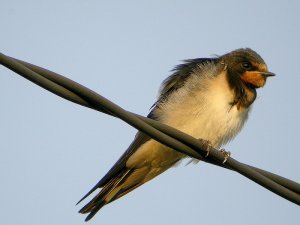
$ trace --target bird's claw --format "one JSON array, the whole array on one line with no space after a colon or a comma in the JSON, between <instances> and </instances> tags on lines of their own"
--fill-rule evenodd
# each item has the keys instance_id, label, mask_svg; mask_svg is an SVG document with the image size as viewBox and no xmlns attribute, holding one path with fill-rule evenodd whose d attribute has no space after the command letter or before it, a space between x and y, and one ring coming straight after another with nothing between
<instances>
[{"instance_id":1,"label":"bird's claw","mask_svg":"<svg viewBox=\"0 0 300 225\"><path fill-rule=\"evenodd\" d=\"M226 149L221 149L220 152L224 155L224 159L222 163L223 164L225 164L230 156L231 154L231 152L229 151L224 150Z\"/></svg>"},{"instance_id":2,"label":"bird's claw","mask_svg":"<svg viewBox=\"0 0 300 225\"><path fill-rule=\"evenodd\" d=\"M212 146L211 142L207 140L202 139L198 139L201 140L206 151L206 155L203 157L207 158L208 157L210 153L210 149Z\"/></svg>"}]
</instances>

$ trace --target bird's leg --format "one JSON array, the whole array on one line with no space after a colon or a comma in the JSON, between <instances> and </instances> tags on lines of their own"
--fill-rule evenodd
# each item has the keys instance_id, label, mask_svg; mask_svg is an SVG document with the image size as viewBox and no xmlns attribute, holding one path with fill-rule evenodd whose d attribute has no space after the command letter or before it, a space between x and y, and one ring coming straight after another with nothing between
<instances>
[{"instance_id":1,"label":"bird's leg","mask_svg":"<svg viewBox=\"0 0 300 225\"><path fill-rule=\"evenodd\" d=\"M200 140L202 145L201 147L206 150L206 155L203 157L207 158L208 157L210 152L210 148L212 147L212 143L208 140L203 139L199 138L198 140Z\"/></svg>"},{"instance_id":2,"label":"bird's leg","mask_svg":"<svg viewBox=\"0 0 300 225\"><path fill-rule=\"evenodd\" d=\"M230 157L231 153L230 151L226 151L225 149L221 149L220 152L224 155L224 159L222 163L225 164L229 157Z\"/></svg>"},{"instance_id":3,"label":"bird's leg","mask_svg":"<svg viewBox=\"0 0 300 225\"><path fill-rule=\"evenodd\" d=\"M211 147L213 147L212 143L208 140L203 139L199 138L198 140L200 140L202 145L201 147L206 150L206 155L203 157L206 158L209 156ZM220 152L224 155L224 159L222 163L223 164L225 164L230 156L231 154L231 152L229 151L224 150L226 149L221 149Z\"/></svg>"}]
</instances>

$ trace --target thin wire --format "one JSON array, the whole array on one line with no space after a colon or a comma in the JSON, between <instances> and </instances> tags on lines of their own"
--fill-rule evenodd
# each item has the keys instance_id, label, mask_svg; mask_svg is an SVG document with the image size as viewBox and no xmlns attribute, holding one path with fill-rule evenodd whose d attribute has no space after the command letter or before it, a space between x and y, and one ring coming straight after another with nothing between
<instances>
[{"instance_id":1,"label":"thin wire","mask_svg":"<svg viewBox=\"0 0 300 225\"><path fill-rule=\"evenodd\" d=\"M18 60L8 57L0 53L0 63L6 67L16 72L25 78L50 91L53 93L73 102L119 118L145 133L154 139L180 152L190 156L228 169L232 169L266 188L271 191L299 205L300 205L300 186L298 183L266 171L240 163L232 158L228 158L225 165L222 163L226 157L219 151L207 145L205 141L196 139L173 128L167 126L156 121L126 111L95 92L71 80L53 72L37 66ZM208 149L210 155L204 159Z\"/></svg>"},{"instance_id":2,"label":"thin wire","mask_svg":"<svg viewBox=\"0 0 300 225\"><path fill-rule=\"evenodd\" d=\"M75 91L79 88L83 88L88 89L81 85L63 76L53 72L45 69L23 61L9 57L12 59L22 64L33 71L46 78L65 88L66 90L71 89L69 90ZM134 115L138 117L160 131L163 132L187 145L194 143L191 147L199 145L199 143L196 143L194 138L192 138L184 133L177 130L171 128L164 124L162 124L154 120L135 114ZM283 186L291 190L300 194L300 185L295 182L280 176L258 168L244 164L245 165L253 169ZM78 95L73 93L72 98L68 96L68 90L64 95L57 93L60 96L75 103L82 105L107 114L113 116L115 116L110 112L106 111L102 108L98 109L94 107L87 102ZM201 160L224 168L231 169L227 166L218 162L212 161L208 159L204 158L200 158ZM86 91L91 91L90 89Z\"/></svg>"}]
</instances>

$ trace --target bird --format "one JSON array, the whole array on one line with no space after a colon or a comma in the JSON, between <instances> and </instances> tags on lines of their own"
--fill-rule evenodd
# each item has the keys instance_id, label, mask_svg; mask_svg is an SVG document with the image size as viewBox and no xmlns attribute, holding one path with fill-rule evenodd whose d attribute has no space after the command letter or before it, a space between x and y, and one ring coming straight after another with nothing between
<instances>
[{"instance_id":1,"label":"bird","mask_svg":"<svg viewBox=\"0 0 300 225\"><path fill-rule=\"evenodd\" d=\"M249 48L241 48L219 56L208 58L198 58L185 60L174 68L171 75L162 82L158 98L147 117L158 121L188 134L195 138L207 140L214 148L219 148L234 138L244 125L248 117L251 107L257 96L257 89L264 86L268 77L276 75L269 71L266 63L258 53ZM187 156L158 142L141 132L137 132L136 136L128 148L108 172L77 204L81 202L92 193L98 189L99 191L79 212L83 214L89 213L85 220L89 220L105 205L123 196L157 176L181 161Z\"/></svg>"}]
</instances>

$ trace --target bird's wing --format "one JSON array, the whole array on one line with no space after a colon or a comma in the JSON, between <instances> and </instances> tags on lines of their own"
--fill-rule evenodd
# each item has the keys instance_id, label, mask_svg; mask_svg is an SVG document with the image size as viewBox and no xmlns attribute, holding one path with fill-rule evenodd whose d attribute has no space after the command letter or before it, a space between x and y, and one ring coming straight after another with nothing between
<instances>
[{"instance_id":1,"label":"bird's wing","mask_svg":"<svg viewBox=\"0 0 300 225\"><path fill-rule=\"evenodd\" d=\"M196 59L185 60L184 63L177 66L173 69L174 73L165 80L162 85L160 89L160 96L156 102L155 102L151 108L151 112L149 113L147 117L156 120L160 120L155 113L160 104L164 102L173 92L184 86L185 82L188 78L197 64L204 64L213 60L214 59L208 58L198 58ZM114 165L108 172L96 185L86 196L84 196L82 200L88 195L96 189L102 187L108 183L125 165L129 157L142 145L151 139L151 138L139 131L136 135L134 140L128 148Z\"/></svg>"},{"instance_id":2,"label":"bird's wing","mask_svg":"<svg viewBox=\"0 0 300 225\"><path fill-rule=\"evenodd\" d=\"M102 188L99 194L92 199L89 203L80 210L81 213L90 213L86 220L88 220L92 218L102 206L124 195L144 183L135 183L128 187L119 190L121 183L125 181L129 175L135 171L126 167L126 163L129 157L141 146L151 139L151 138L142 132L138 132L136 135L134 140L125 152L103 178L76 204L78 204L98 188ZM183 87L190 74L192 73L196 65L199 64L200 65L212 61L212 59L200 58L199 59L187 60L186 59L185 63L175 67L173 75L172 75L164 81L160 91L160 96L156 103L152 107L152 109L148 116L148 117L156 120L160 120L156 112L156 111L165 100L175 91ZM117 189L117 194L112 192ZM108 201L105 200L110 196Z\"/></svg>"}]
</instances>

